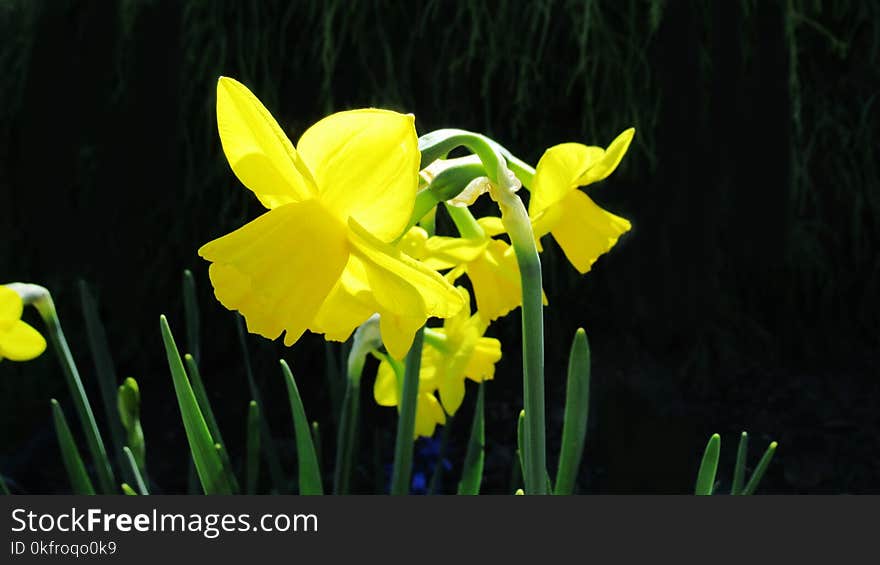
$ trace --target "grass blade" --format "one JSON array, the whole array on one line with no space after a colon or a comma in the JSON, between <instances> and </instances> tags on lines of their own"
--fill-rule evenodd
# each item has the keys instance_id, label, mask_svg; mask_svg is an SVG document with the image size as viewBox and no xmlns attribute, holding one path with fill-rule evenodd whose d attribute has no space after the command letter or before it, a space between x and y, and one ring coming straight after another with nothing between
<instances>
[{"instance_id":1,"label":"grass blade","mask_svg":"<svg viewBox=\"0 0 880 565\"><path fill-rule=\"evenodd\" d=\"M137 496L137 492L128 484L126 483L122 483L121 485L121 489L124 495L131 496Z\"/></svg>"},{"instance_id":2,"label":"grass blade","mask_svg":"<svg viewBox=\"0 0 880 565\"><path fill-rule=\"evenodd\" d=\"M149 493L146 483L140 472L139 468L131 449L126 445L123 449L125 460L135 479L135 483L140 494L143 495L148 495Z\"/></svg>"},{"instance_id":3,"label":"grass blade","mask_svg":"<svg viewBox=\"0 0 880 565\"><path fill-rule=\"evenodd\" d=\"M225 476L228 483L233 494L238 494L240 490L239 484L232 467L231 461L225 446L220 443L215 443L214 447L220 458Z\"/></svg>"},{"instance_id":4,"label":"grass blade","mask_svg":"<svg viewBox=\"0 0 880 565\"><path fill-rule=\"evenodd\" d=\"M747 432L743 431L738 445L737 454L734 471L733 481L731 489L731 495L737 495L742 492L744 480L748 445L748 436Z\"/></svg>"},{"instance_id":5,"label":"grass blade","mask_svg":"<svg viewBox=\"0 0 880 565\"><path fill-rule=\"evenodd\" d=\"M742 492L743 495L751 495L754 493L763 477L774 455L778 444L775 441L770 444L760 460L754 472Z\"/></svg>"},{"instance_id":6,"label":"grass blade","mask_svg":"<svg viewBox=\"0 0 880 565\"><path fill-rule=\"evenodd\" d=\"M484 414L485 394L485 382L480 382L479 390L471 432L465 457L462 475L458 488L458 495L478 495L483 477L485 437L485 418Z\"/></svg>"},{"instance_id":7,"label":"grass blade","mask_svg":"<svg viewBox=\"0 0 880 565\"><path fill-rule=\"evenodd\" d=\"M117 453L122 454L122 449L125 443L122 427L117 417L116 404L116 391L118 381L104 326L99 317L97 303L83 280L79 281L81 304L85 320L87 338L91 352L112 441Z\"/></svg>"},{"instance_id":8,"label":"grass blade","mask_svg":"<svg viewBox=\"0 0 880 565\"><path fill-rule=\"evenodd\" d=\"M589 345L585 331L580 327L575 335L571 346L568 369L563 431L554 493L558 495L568 495L573 493L577 474L582 460L587 430L591 371Z\"/></svg>"},{"instance_id":9,"label":"grass blade","mask_svg":"<svg viewBox=\"0 0 880 565\"><path fill-rule=\"evenodd\" d=\"M187 349L198 364L200 358L200 324L199 309L194 278L192 272L187 268L183 273L183 280L182 289L187 338Z\"/></svg>"},{"instance_id":10,"label":"grass blade","mask_svg":"<svg viewBox=\"0 0 880 565\"><path fill-rule=\"evenodd\" d=\"M56 431L63 462L68 474L74 494L85 495L94 495L95 491L79 452L63 412L57 400L53 398L50 402Z\"/></svg>"},{"instance_id":11,"label":"grass blade","mask_svg":"<svg viewBox=\"0 0 880 565\"><path fill-rule=\"evenodd\" d=\"M720 451L720 436L713 433L706 447L698 473L695 491L695 495L711 495L713 492Z\"/></svg>"},{"instance_id":12,"label":"grass blade","mask_svg":"<svg viewBox=\"0 0 880 565\"><path fill-rule=\"evenodd\" d=\"M257 402L253 400L249 403L247 423L246 456L245 476L246 494L256 494L259 474L260 456L260 421L259 408Z\"/></svg>"},{"instance_id":13,"label":"grass blade","mask_svg":"<svg viewBox=\"0 0 880 565\"><path fill-rule=\"evenodd\" d=\"M264 410L259 410L262 441L262 451L267 461L269 473L274 487L278 492L283 493L286 489L283 472L274 439ZM237 332L242 353L246 376L252 399L256 401L259 406L265 407L255 380L252 369L246 339L246 333L242 315L235 314Z\"/></svg>"},{"instance_id":14,"label":"grass blade","mask_svg":"<svg viewBox=\"0 0 880 565\"><path fill-rule=\"evenodd\" d=\"M214 443L189 381L166 318L163 314L160 318L160 328L177 399L194 463L205 494L231 494L231 488L226 479L221 459L215 448Z\"/></svg>"},{"instance_id":15,"label":"grass blade","mask_svg":"<svg viewBox=\"0 0 880 565\"><path fill-rule=\"evenodd\" d=\"M214 442L225 446L220 430L215 417L195 358L189 354L185 354L184 359L186 369L196 398Z\"/></svg>"},{"instance_id":16,"label":"grass blade","mask_svg":"<svg viewBox=\"0 0 880 565\"><path fill-rule=\"evenodd\" d=\"M323 494L321 475L309 425L298 389L292 374L285 360L280 361L284 379L287 386L288 393L293 419L299 469L299 495L318 495Z\"/></svg>"}]
</instances>

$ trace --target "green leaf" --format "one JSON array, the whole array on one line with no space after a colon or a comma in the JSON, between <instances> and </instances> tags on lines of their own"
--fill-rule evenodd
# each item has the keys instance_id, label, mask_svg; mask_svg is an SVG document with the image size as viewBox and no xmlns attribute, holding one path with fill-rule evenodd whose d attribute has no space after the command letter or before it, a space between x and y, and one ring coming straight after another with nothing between
<instances>
[{"instance_id":1,"label":"green leaf","mask_svg":"<svg viewBox=\"0 0 880 565\"><path fill-rule=\"evenodd\" d=\"M134 491L131 486L126 483L122 483L121 486L122 493L128 496L137 496L137 492Z\"/></svg>"},{"instance_id":2,"label":"green leaf","mask_svg":"<svg viewBox=\"0 0 880 565\"><path fill-rule=\"evenodd\" d=\"M587 430L591 373L589 344L584 329L578 329L571 344L567 378L566 399L562 439L554 493L558 495L573 494L577 474L582 458Z\"/></svg>"},{"instance_id":3,"label":"green leaf","mask_svg":"<svg viewBox=\"0 0 880 565\"><path fill-rule=\"evenodd\" d=\"M87 495L94 495L95 491L79 452L63 412L57 400L53 398L50 402L56 431L63 462L68 474L74 494Z\"/></svg>"},{"instance_id":4,"label":"green leaf","mask_svg":"<svg viewBox=\"0 0 880 565\"><path fill-rule=\"evenodd\" d=\"M246 459L245 474L246 494L256 494L259 474L260 456L260 421L259 408L257 402L253 400L249 402L247 422Z\"/></svg>"},{"instance_id":5,"label":"green leaf","mask_svg":"<svg viewBox=\"0 0 880 565\"><path fill-rule=\"evenodd\" d=\"M713 492L720 451L720 436L713 433L706 447L699 470L695 488L695 495L711 495Z\"/></svg>"},{"instance_id":6,"label":"green leaf","mask_svg":"<svg viewBox=\"0 0 880 565\"><path fill-rule=\"evenodd\" d=\"M298 389L292 374L286 362L282 359L280 362L288 393L293 419L299 467L299 490L301 495L318 495L323 494L321 475L309 425Z\"/></svg>"},{"instance_id":7,"label":"green leaf","mask_svg":"<svg viewBox=\"0 0 880 565\"><path fill-rule=\"evenodd\" d=\"M220 458L223 466L223 470L228 484L229 484L233 494L237 494L240 492L240 488L232 467L231 461L225 446L216 441L214 447Z\"/></svg>"},{"instance_id":8,"label":"green leaf","mask_svg":"<svg viewBox=\"0 0 880 565\"><path fill-rule=\"evenodd\" d=\"M197 363L200 359L200 326L199 309L195 283L193 275L191 271L187 269L183 273L183 285L182 283L184 311L186 323L187 341L187 349Z\"/></svg>"},{"instance_id":9,"label":"green leaf","mask_svg":"<svg viewBox=\"0 0 880 565\"><path fill-rule=\"evenodd\" d=\"M132 453L141 473L146 473L145 450L145 442L139 416L140 410L140 398L139 387L135 379L128 377L118 389L117 398L117 407L119 418L127 434L126 444ZM133 475L132 480L137 484L137 480Z\"/></svg>"},{"instance_id":10,"label":"green leaf","mask_svg":"<svg viewBox=\"0 0 880 565\"><path fill-rule=\"evenodd\" d=\"M480 382L478 396L469 442L464 461L461 479L458 486L458 495L478 495L483 477L485 438L485 421L484 412L485 382Z\"/></svg>"},{"instance_id":11,"label":"green leaf","mask_svg":"<svg viewBox=\"0 0 880 565\"><path fill-rule=\"evenodd\" d=\"M415 431L415 417L417 401L422 350L424 339L424 326L416 332L413 342L405 360L404 377L400 387L398 408L399 412L395 443L394 459L390 489L390 495L405 495L409 493L412 473L412 466Z\"/></svg>"},{"instance_id":12,"label":"green leaf","mask_svg":"<svg viewBox=\"0 0 880 565\"><path fill-rule=\"evenodd\" d=\"M277 491L282 493L286 491L286 486L277 448L264 409L259 411L260 419L262 450L268 464L269 473L274 487ZM246 376L251 397L260 406L265 408L253 374L246 338L246 332L242 316L237 314L235 318L237 332L242 353Z\"/></svg>"},{"instance_id":13,"label":"green leaf","mask_svg":"<svg viewBox=\"0 0 880 565\"><path fill-rule=\"evenodd\" d=\"M743 486L747 456L748 440L748 432L742 431L737 451L737 455L735 464L733 481L731 489L731 495L736 495L741 494Z\"/></svg>"},{"instance_id":14,"label":"green leaf","mask_svg":"<svg viewBox=\"0 0 880 565\"><path fill-rule=\"evenodd\" d=\"M126 445L123 450L125 461L128 465L130 470L135 478L135 483L141 495L148 495L149 493L146 483L141 474L137 463L131 449Z\"/></svg>"},{"instance_id":15,"label":"green leaf","mask_svg":"<svg viewBox=\"0 0 880 565\"><path fill-rule=\"evenodd\" d=\"M215 445L188 378L166 318L163 314L160 318L160 328L177 399L196 470L205 494L231 494L232 490L226 478L221 459L214 446Z\"/></svg>"},{"instance_id":16,"label":"green leaf","mask_svg":"<svg viewBox=\"0 0 880 565\"><path fill-rule=\"evenodd\" d=\"M767 449L763 455L756 468L742 492L743 495L751 495L755 492L769 465L777 448L778 445L776 441L770 443Z\"/></svg>"},{"instance_id":17,"label":"green leaf","mask_svg":"<svg viewBox=\"0 0 880 565\"><path fill-rule=\"evenodd\" d=\"M184 359L185 364L192 388L199 406L204 416L208 428L215 443L219 443L225 446L220 430L215 417L199 370L196 362L193 356L189 354L185 354Z\"/></svg>"},{"instance_id":18,"label":"green leaf","mask_svg":"<svg viewBox=\"0 0 880 565\"><path fill-rule=\"evenodd\" d=\"M115 402L116 398L117 377L104 326L98 313L98 308L95 300L89 291L85 281L80 280L79 284L82 309L84 314L87 338L92 355L100 391L113 443L117 453L121 454L125 444L122 427L116 417Z\"/></svg>"}]
</instances>

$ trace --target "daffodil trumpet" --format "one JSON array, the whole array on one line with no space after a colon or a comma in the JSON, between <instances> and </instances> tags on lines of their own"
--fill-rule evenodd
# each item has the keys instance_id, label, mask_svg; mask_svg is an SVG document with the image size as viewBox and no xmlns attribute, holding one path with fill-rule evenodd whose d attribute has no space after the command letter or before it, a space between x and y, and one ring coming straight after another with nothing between
<instances>
[{"instance_id":1,"label":"daffodil trumpet","mask_svg":"<svg viewBox=\"0 0 880 565\"><path fill-rule=\"evenodd\" d=\"M4 287L14 291L20 296L24 305L32 305L39 313L46 327L49 339L57 355L66 379L69 390L76 409L97 474L102 492L106 494L116 493L117 486L102 437L98 428L91 406L59 320L51 295L47 289L39 285L26 283L11 283Z\"/></svg>"}]
</instances>

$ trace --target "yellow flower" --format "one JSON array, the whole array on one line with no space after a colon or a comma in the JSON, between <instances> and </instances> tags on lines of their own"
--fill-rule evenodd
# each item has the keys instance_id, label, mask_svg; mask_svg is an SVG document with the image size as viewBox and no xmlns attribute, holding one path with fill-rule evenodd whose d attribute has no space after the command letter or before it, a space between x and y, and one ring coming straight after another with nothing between
<instances>
[{"instance_id":1,"label":"yellow flower","mask_svg":"<svg viewBox=\"0 0 880 565\"><path fill-rule=\"evenodd\" d=\"M478 312L489 322L505 315L520 305L522 301L520 276L516 257L512 248L507 242L491 237L504 232L499 217L484 217L477 221L483 232L482 237L461 238L438 236L429 237L420 227L412 228L401 241L402 250L433 268L439 270L452 269L446 276L447 280L454 282L466 273L473 287Z\"/></svg>"},{"instance_id":2,"label":"yellow flower","mask_svg":"<svg viewBox=\"0 0 880 565\"><path fill-rule=\"evenodd\" d=\"M634 129L630 128L621 133L606 149L574 143L566 143L554 146L547 150L538 163L532 184L529 212L537 240L550 233L560 246L571 263L582 274L587 272L598 257L611 249L621 235L629 230L632 225L625 219L614 215L604 210L578 188L604 179L614 171L626 152L634 134Z\"/></svg>"},{"instance_id":3,"label":"yellow flower","mask_svg":"<svg viewBox=\"0 0 880 565\"><path fill-rule=\"evenodd\" d=\"M465 392L465 378L480 382L493 379L495 364L502 358L500 340L483 337L488 324L479 314L469 315L468 310L462 310L456 315L447 319L442 328L426 328L419 377L419 387L416 414L416 436L431 437L437 424L445 424L445 412L453 416L462 403ZM380 364L374 388L374 397L377 403L383 406L398 406L398 382L403 378L401 366L394 367L384 359ZM466 291L459 289L463 297L467 299ZM435 393L439 393L439 403Z\"/></svg>"},{"instance_id":4,"label":"yellow flower","mask_svg":"<svg viewBox=\"0 0 880 565\"><path fill-rule=\"evenodd\" d=\"M18 293L8 287L0 286L0 360L7 358L13 361L25 361L33 359L43 353L46 348L46 341L36 330L20 319L23 311L23 302Z\"/></svg>"},{"instance_id":5,"label":"yellow flower","mask_svg":"<svg viewBox=\"0 0 880 565\"><path fill-rule=\"evenodd\" d=\"M412 211L418 183L419 153L413 116L380 109L364 109L336 113L309 127L295 148L265 107L244 85L223 76L217 86L217 120L223 150L236 176L269 211L237 230L203 246L198 253L212 263L209 273L218 300L226 307L243 313L250 331L274 340L284 332L284 344L292 346L307 329L341 341L373 313L379 313L382 337L388 351L396 358L404 357L418 328L431 316L446 318L458 312L464 304L454 288L439 274L407 256L390 244L405 229Z\"/></svg>"}]
</instances>

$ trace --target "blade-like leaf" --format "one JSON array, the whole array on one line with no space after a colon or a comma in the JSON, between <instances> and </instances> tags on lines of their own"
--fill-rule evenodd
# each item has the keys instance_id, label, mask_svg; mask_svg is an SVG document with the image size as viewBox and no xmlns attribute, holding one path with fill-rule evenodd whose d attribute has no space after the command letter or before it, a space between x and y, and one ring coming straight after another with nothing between
<instances>
[{"instance_id":1,"label":"blade-like leaf","mask_svg":"<svg viewBox=\"0 0 880 565\"><path fill-rule=\"evenodd\" d=\"M554 494L567 495L573 493L577 474L582 458L587 430L589 401L590 375L590 350L586 334L583 329L578 329L571 345L567 378L566 399L562 439Z\"/></svg>"},{"instance_id":2,"label":"blade-like leaf","mask_svg":"<svg viewBox=\"0 0 880 565\"><path fill-rule=\"evenodd\" d=\"M711 495L713 492L720 451L720 436L713 433L706 447L699 470L695 488L695 495Z\"/></svg>"},{"instance_id":3,"label":"blade-like leaf","mask_svg":"<svg viewBox=\"0 0 880 565\"><path fill-rule=\"evenodd\" d=\"M123 449L125 459L125 463L128 465L129 469L135 478L135 483L140 494L143 495L148 495L149 493L146 483L141 474L137 463L131 449L126 445Z\"/></svg>"},{"instance_id":4,"label":"blade-like leaf","mask_svg":"<svg viewBox=\"0 0 880 565\"><path fill-rule=\"evenodd\" d=\"M479 390L472 427L464 462L461 479L458 486L458 495L478 495L483 477L485 437L485 421L484 412L485 382L480 382Z\"/></svg>"},{"instance_id":5,"label":"blade-like leaf","mask_svg":"<svg viewBox=\"0 0 880 565\"><path fill-rule=\"evenodd\" d=\"M778 444L774 440L768 447L758 464L754 472L742 492L743 495L751 495L755 492L769 465L775 453Z\"/></svg>"},{"instance_id":6,"label":"blade-like leaf","mask_svg":"<svg viewBox=\"0 0 880 565\"><path fill-rule=\"evenodd\" d=\"M58 441L63 461L74 493L82 495L95 495L95 490L87 472L63 412L57 400L53 398L50 402Z\"/></svg>"},{"instance_id":7,"label":"blade-like leaf","mask_svg":"<svg viewBox=\"0 0 880 565\"><path fill-rule=\"evenodd\" d=\"M299 490L301 495L318 495L323 494L321 475L309 425L298 389L290 369L285 360L280 360L282 372L287 387L293 419L299 469Z\"/></svg>"},{"instance_id":8,"label":"blade-like leaf","mask_svg":"<svg viewBox=\"0 0 880 565\"><path fill-rule=\"evenodd\" d=\"M260 423L259 408L257 402L253 400L249 403L247 425L246 462L245 472L246 494L256 494L258 481L260 460Z\"/></svg>"},{"instance_id":9,"label":"blade-like leaf","mask_svg":"<svg viewBox=\"0 0 880 565\"><path fill-rule=\"evenodd\" d=\"M160 318L160 328L177 399L196 470L205 494L231 494L232 490L226 478L221 459L214 446L214 442L189 381L166 318L163 314Z\"/></svg>"},{"instance_id":10,"label":"blade-like leaf","mask_svg":"<svg viewBox=\"0 0 880 565\"><path fill-rule=\"evenodd\" d=\"M126 483L122 483L121 485L121 489L124 495L131 496L137 496L137 492L129 485Z\"/></svg>"},{"instance_id":11,"label":"blade-like leaf","mask_svg":"<svg viewBox=\"0 0 880 565\"><path fill-rule=\"evenodd\" d=\"M200 358L200 326L199 309L195 283L193 275L191 271L187 269L183 271L183 299L187 338L187 349L198 364Z\"/></svg>"},{"instance_id":12,"label":"blade-like leaf","mask_svg":"<svg viewBox=\"0 0 880 565\"><path fill-rule=\"evenodd\" d=\"M185 353L184 358L185 366L196 398L214 442L225 446L220 430L215 417L196 361L193 356Z\"/></svg>"},{"instance_id":13,"label":"blade-like leaf","mask_svg":"<svg viewBox=\"0 0 880 565\"><path fill-rule=\"evenodd\" d=\"M748 436L747 432L743 431L738 445L737 454L734 471L733 481L731 489L731 495L739 495L742 491L744 481L748 444Z\"/></svg>"}]
</instances>

